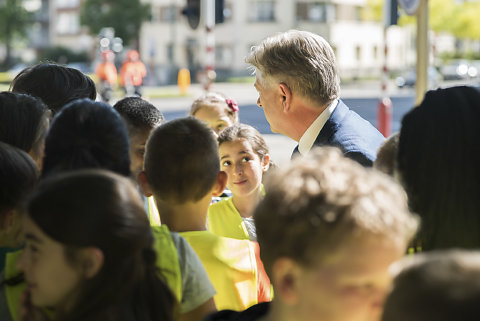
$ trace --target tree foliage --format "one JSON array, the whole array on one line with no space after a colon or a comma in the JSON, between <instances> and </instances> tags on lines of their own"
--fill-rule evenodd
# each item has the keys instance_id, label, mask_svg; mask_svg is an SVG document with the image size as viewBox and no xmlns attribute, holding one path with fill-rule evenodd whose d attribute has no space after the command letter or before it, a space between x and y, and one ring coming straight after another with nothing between
<instances>
[{"instance_id":1,"label":"tree foliage","mask_svg":"<svg viewBox=\"0 0 480 321\"><path fill-rule=\"evenodd\" d=\"M138 40L142 23L150 18L151 8L149 4L143 4L138 0L86 0L83 5L80 18L81 24L88 27L92 35L97 35L103 27L114 27L116 36L122 38L125 43L128 44L135 40Z\"/></svg>"},{"instance_id":2,"label":"tree foliage","mask_svg":"<svg viewBox=\"0 0 480 321\"><path fill-rule=\"evenodd\" d=\"M480 15L480 1L442 0L429 0L429 28L437 32L448 32L458 38L471 39L480 39L480 25L478 22ZM383 7L384 2L389 0L368 0L367 5L363 11L363 18L367 20L376 21L382 21ZM400 25L412 24L416 22L416 18L401 13L399 21Z\"/></svg>"},{"instance_id":3,"label":"tree foliage","mask_svg":"<svg viewBox=\"0 0 480 321\"><path fill-rule=\"evenodd\" d=\"M11 45L14 37L25 37L28 25L31 20L30 14L22 5L22 0L0 0L0 39L6 46L6 57L4 65L8 66L11 61Z\"/></svg>"}]
</instances>

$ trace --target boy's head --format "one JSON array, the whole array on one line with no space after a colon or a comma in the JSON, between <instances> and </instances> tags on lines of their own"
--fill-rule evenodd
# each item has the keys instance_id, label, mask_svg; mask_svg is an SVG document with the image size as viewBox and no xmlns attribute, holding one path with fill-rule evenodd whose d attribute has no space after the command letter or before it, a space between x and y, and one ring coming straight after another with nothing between
<instances>
[{"instance_id":1,"label":"boy's head","mask_svg":"<svg viewBox=\"0 0 480 321\"><path fill-rule=\"evenodd\" d=\"M456 250L421 253L398 263L399 272L394 281L393 289L386 301L382 321L427 321L431 320L440 321L475 321L479 319L480 311L480 253Z\"/></svg>"},{"instance_id":2,"label":"boy's head","mask_svg":"<svg viewBox=\"0 0 480 321\"><path fill-rule=\"evenodd\" d=\"M54 114L59 112L64 105L76 99L87 98L95 100L96 96L96 89L95 84L92 79L76 69L52 63L41 63L22 70L13 80L10 86L12 92L28 94L39 98L52 110Z\"/></svg>"},{"instance_id":3,"label":"boy's head","mask_svg":"<svg viewBox=\"0 0 480 321\"><path fill-rule=\"evenodd\" d=\"M17 211L26 195L33 190L38 178L38 171L35 163L28 154L16 147L0 142L0 247L17 247L21 245L19 241L20 229L19 219Z\"/></svg>"},{"instance_id":4,"label":"boy's head","mask_svg":"<svg viewBox=\"0 0 480 321\"><path fill-rule=\"evenodd\" d=\"M45 144L45 156L43 165L42 176L65 171L92 168L106 169L125 176L130 176L130 165L128 136L125 124L118 113L108 104L87 99L80 99L70 103L64 107L60 113L56 115L49 130Z\"/></svg>"},{"instance_id":5,"label":"boy's head","mask_svg":"<svg viewBox=\"0 0 480 321\"><path fill-rule=\"evenodd\" d=\"M129 151L131 162L130 168L133 176L136 179L139 172L143 170L144 155L146 142L152 130L156 128L165 122L165 119L161 111L145 100L139 97L128 97L119 101L113 106L122 117L126 123L130 141Z\"/></svg>"},{"instance_id":6,"label":"boy's head","mask_svg":"<svg viewBox=\"0 0 480 321\"><path fill-rule=\"evenodd\" d=\"M261 256L276 292L276 300L281 302L281 308L303 320L342 321L373 321L378 319L381 305L390 281L387 267L405 254L407 245L417 227L417 220L409 213L405 195L401 188L385 175L364 168L352 161L343 157L338 150L331 148L314 149L307 157L298 158L285 168L279 169L267 180L265 197L254 213L258 241L262 250Z\"/></svg>"},{"instance_id":7,"label":"boy's head","mask_svg":"<svg viewBox=\"0 0 480 321\"><path fill-rule=\"evenodd\" d=\"M151 134L147 142L144 165L145 172L150 188L156 199L166 202L180 204L191 201L196 202L210 194L218 178L220 169L217 143L213 133L200 121L192 117L187 117L168 122L155 129Z\"/></svg>"},{"instance_id":8,"label":"boy's head","mask_svg":"<svg viewBox=\"0 0 480 321\"><path fill-rule=\"evenodd\" d=\"M386 139L379 149L377 153L377 157L374 162L373 167L386 174L392 177L394 176L395 169L396 165L396 160L398 149L399 139L400 133L398 132L392 135Z\"/></svg>"}]
</instances>

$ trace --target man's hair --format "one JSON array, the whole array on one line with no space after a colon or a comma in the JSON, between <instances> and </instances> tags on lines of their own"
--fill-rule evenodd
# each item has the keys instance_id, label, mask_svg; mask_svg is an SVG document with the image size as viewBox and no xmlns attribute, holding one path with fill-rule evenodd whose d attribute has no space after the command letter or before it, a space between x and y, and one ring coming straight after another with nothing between
<instances>
[{"instance_id":1,"label":"man's hair","mask_svg":"<svg viewBox=\"0 0 480 321\"><path fill-rule=\"evenodd\" d=\"M130 176L130 164L128 134L124 123L120 115L109 105L105 103L92 101L88 99L80 99L70 103L54 118L45 143L45 156L43 165L42 176L52 173L73 170L93 168L104 169L126 176Z\"/></svg>"},{"instance_id":2,"label":"man's hair","mask_svg":"<svg viewBox=\"0 0 480 321\"><path fill-rule=\"evenodd\" d=\"M463 248L478 249L480 245L480 143L480 133L479 129L480 117L480 92L474 87L459 86L427 92L421 104L405 115L402 121L397 158L399 178L408 195L410 208L422 218L422 225L417 237L416 244L425 250L453 248Z\"/></svg>"},{"instance_id":3,"label":"man's hair","mask_svg":"<svg viewBox=\"0 0 480 321\"><path fill-rule=\"evenodd\" d=\"M423 321L427 320L444 321L475 321L479 319L480 311L480 253L456 250L436 251L413 255L393 266L401 269L395 279L393 289L386 301L382 321Z\"/></svg>"},{"instance_id":4,"label":"man's hair","mask_svg":"<svg viewBox=\"0 0 480 321\"><path fill-rule=\"evenodd\" d=\"M399 140L399 132L393 134L385 140L378 150L376 159L373 164L373 167L382 172L388 175L393 177L396 166L396 160L398 148Z\"/></svg>"},{"instance_id":5,"label":"man's hair","mask_svg":"<svg viewBox=\"0 0 480 321\"><path fill-rule=\"evenodd\" d=\"M157 109L154 105L139 97L127 97L117 102L113 107L120 114L127 124L127 128L130 133L137 131L150 131L159 126L165 122L165 118L161 111Z\"/></svg>"},{"instance_id":6,"label":"man's hair","mask_svg":"<svg viewBox=\"0 0 480 321\"><path fill-rule=\"evenodd\" d=\"M289 166L277 169L267 180L265 197L258 206L254 215L258 241L261 248L261 256L268 273L278 257L289 257L303 265L309 265L319 262L330 253L337 250L356 237L367 235L383 237L399 244L406 244L414 234L417 226L417 220L408 210L406 196L400 186L387 176L371 169L367 169L353 161L344 157L338 149L330 147L312 149L308 156L296 158Z\"/></svg>"},{"instance_id":7,"label":"man's hair","mask_svg":"<svg viewBox=\"0 0 480 321\"><path fill-rule=\"evenodd\" d=\"M28 95L8 92L0 92L0 140L11 145L19 148L28 153L33 152L34 155L41 155L43 151L43 145L48 128L49 120L51 113L42 101L39 99Z\"/></svg>"},{"instance_id":8,"label":"man's hair","mask_svg":"<svg viewBox=\"0 0 480 321\"><path fill-rule=\"evenodd\" d=\"M325 39L318 35L305 31L291 30L265 39L259 46L253 47L250 55L246 58L246 62L254 67L264 81L263 86L271 87L271 82L284 83L291 89L293 93L299 95L323 106L330 103L339 96L339 80L334 52Z\"/></svg>"},{"instance_id":9,"label":"man's hair","mask_svg":"<svg viewBox=\"0 0 480 321\"><path fill-rule=\"evenodd\" d=\"M24 69L14 78L10 86L10 91L27 94L40 98L54 113L59 112L64 105L74 100L82 98L96 99L96 89L95 84L92 79L76 69L52 63L41 63Z\"/></svg>"},{"instance_id":10,"label":"man's hair","mask_svg":"<svg viewBox=\"0 0 480 321\"><path fill-rule=\"evenodd\" d=\"M144 166L147 178L156 198L169 202L183 203L189 201L198 201L210 192L218 176L220 168L217 143L211 130L200 121L192 117L187 117L168 122L155 129L151 134L146 146Z\"/></svg>"},{"instance_id":11,"label":"man's hair","mask_svg":"<svg viewBox=\"0 0 480 321\"><path fill-rule=\"evenodd\" d=\"M0 141L0 219L5 212L20 206L24 198L29 192L33 190L38 178L38 170L36 164L27 153L15 147Z\"/></svg>"}]
</instances>

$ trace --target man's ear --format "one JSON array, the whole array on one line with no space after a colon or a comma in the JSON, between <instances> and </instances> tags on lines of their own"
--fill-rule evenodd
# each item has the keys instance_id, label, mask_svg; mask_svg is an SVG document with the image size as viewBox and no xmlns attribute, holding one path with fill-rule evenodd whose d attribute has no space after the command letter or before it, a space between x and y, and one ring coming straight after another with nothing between
<instances>
[{"instance_id":1,"label":"man's ear","mask_svg":"<svg viewBox=\"0 0 480 321\"><path fill-rule=\"evenodd\" d=\"M225 190L228 178L227 174L223 171L219 171L216 182L215 183L212 189L212 196L220 196L223 192Z\"/></svg>"},{"instance_id":2,"label":"man's ear","mask_svg":"<svg viewBox=\"0 0 480 321\"><path fill-rule=\"evenodd\" d=\"M104 261L104 256L103 252L99 248L93 247L89 247L83 250L82 257L82 261L83 271L85 278L89 279L94 277L100 270L103 265Z\"/></svg>"},{"instance_id":3,"label":"man's ear","mask_svg":"<svg viewBox=\"0 0 480 321\"><path fill-rule=\"evenodd\" d=\"M144 196L149 197L153 195L153 193L152 191L146 175L145 171L140 171L137 177L137 180L140 187L140 189Z\"/></svg>"},{"instance_id":4,"label":"man's ear","mask_svg":"<svg viewBox=\"0 0 480 321\"><path fill-rule=\"evenodd\" d=\"M298 303L300 299L301 287L300 278L302 271L300 267L296 262L289 258L281 257L274 262L272 268L272 284L274 284L275 296L279 298L282 303L289 305L294 305Z\"/></svg>"},{"instance_id":5,"label":"man's ear","mask_svg":"<svg viewBox=\"0 0 480 321\"><path fill-rule=\"evenodd\" d=\"M262 159L261 164L263 172L265 172L269 169L270 165L270 156L269 154L265 154Z\"/></svg>"},{"instance_id":6,"label":"man's ear","mask_svg":"<svg viewBox=\"0 0 480 321\"><path fill-rule=\"evenodd\" d=\"M288 112L290 110L293 96L292 97L292 92L289 87L285 83L281 82L278 86L280 93L282 96L282 102L283 110L284 112Z\"/></svg>"}]
</instances>

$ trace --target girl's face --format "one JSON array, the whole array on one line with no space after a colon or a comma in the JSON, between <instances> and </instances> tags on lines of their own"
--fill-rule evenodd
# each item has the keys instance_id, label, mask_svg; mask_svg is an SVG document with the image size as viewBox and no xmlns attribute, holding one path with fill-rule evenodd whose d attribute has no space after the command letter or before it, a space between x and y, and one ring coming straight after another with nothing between
<instances>
[{"instance_id":1,"label":"girl's face","mask_svg":"<svg viewBox=\"0 0 480 321\"><path fill-rule=\"evenodd\" d=\"M60 243L47 236L29 217L25 217L23 221L23 228L26 242L26 246L17 263L17 267L24 272L28 290L33 304L40 307L64 307L72 302L73 295L83 278L80 267L74 267L66 259L64 246Z\"/></svg>"},{"instance_id":2,"label":"girl's face","mask_svg":"<svg viewBox=\"0 0 480 321\"><path fill-rule=\"evenodd\" d=\"M207 105L199 108L193 117L195 117L205 123L209 128L213 130L217 137L221 131L228 127L232 126L233 122L226 112L224 107L217 105Z\"/></svg>"},{"instance_id":3,"label":"girl's face","mask_svg":"<svg viewBox=\"0 0 480 321\"><path fill-rule=\"evenodd\" d=\"M269 168L269 154L265 155L262 160L253 149L249 141L244 139L240 139L230 142L224 142L219 147L220 162L221 170L226 172L228 177L227 187L232 191L233 195L243 196L247 196L253 193L260 193L260 189L263 173Z\"/></svg>"}]
</instances>

